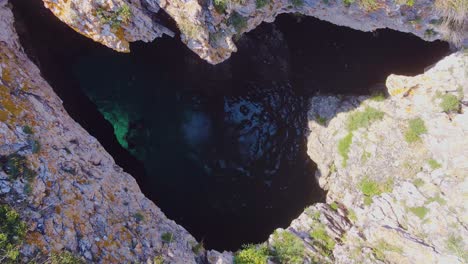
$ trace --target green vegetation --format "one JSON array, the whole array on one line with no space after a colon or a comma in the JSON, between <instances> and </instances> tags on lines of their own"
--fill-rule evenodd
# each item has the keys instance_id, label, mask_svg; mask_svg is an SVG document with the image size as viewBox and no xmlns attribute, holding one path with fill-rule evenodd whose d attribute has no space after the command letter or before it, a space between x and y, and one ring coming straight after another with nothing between
<instances>
[{"instance_id":1,"label":"green vegetation","mask_svg":"<svg viewBox=\"0 0 468 264\"><path fill-rule=\"evenodd\" d=\"M310 234L310 237L314 239L314 245L321 249L324 254L328 256L330 256L332 253L335 246L335 242L327 233L324 225L319 225L313 229Z\"/></svg>"},{"instance_id":2,"label":"green vegetation","mask_svg":"<svg viewBox=\"0 0 468 264\"><path fill-rule=\"evenodd\" d=\"M415 2L415 0L397 0L397 3L401 5L406 5L411 7L414 6Z\"/></svg>"},{"instance_id":3,"label":"green vegetation","mask_svg":"<svg viewBox=\"0 0 468 264\"><path fill-rule=\"evenodd\" d=\"M138 212L139 213L135 213L133 216L137 222L140 222L144 220L144 215Z\"/></svg>"},{"instance_id":4,"label":"green vegetation","mask_svg":"<svg viewBox=\"0 0 468 264\"><path fill-rule=\"evenodd\" d=\"M332 202L330 205L330 208L335 211L337 211L339 207L337 203L336 202Z\"/></svg>"},{"instance_id":5,"label":"green vegetation","mask_svg":"<svg viewBox=\"0 0 468 264\"><path fill-rule=\"evenodd\" d=\"M437 194L437 195L426 200L425 204L429 204L433 202L436 202L441 205L444 205L448 202L439 195L441 194Z\"/></svg>"},{"instance_id":6,"label":"green vegetation","mask_svg":"<svg viewBox=\"0 0 468 264\"><path fill-rule=\"evenodd\" d=\"M354 210L350 209L348 209L348 216L347 214L348 219L352 221L352 222L356 222L357 220L357 216Z\"/></svg>"},{"instance_id":7,"label":"green vegetation","mask_svg":"<svg viewBox=\"0 0 468 264\"><path fill-rule=\"evenodd\" d=\"M453 253L457 256L461 258L463 261L468 263L468 252L464 250L464 242L463 238L459 235L453 235L452 233L446 241L446 246L449 251Z\"/></svg>"},{"instance_id":8,"label":"green vegetation","mask_svg":"<svg viewBox=\"0 0 468 264\"><path fill-rule=\"evenodd\" d=\"M64 251L60 253L52 253L50 260L51 261L47 263L49 264L84 264L85 262L81 259L71 253L67 251Z\"/></svg>"},{"instance_id":9,"label":"green vegetation","mask_svg":"<svg viewBox=\"0 0 468 264\"><path fill-rule=\"evenodd\" d=\"M214 7L217 12L221 14L225 12L227 8L228 0L214 0L213 3Z\"/></svg>"},{"instance_id":10,"label":"green vegetation","mask_svg":"<svg viewBox=\"0 0 468 264\"><path fill-rule=\"evenodd\" d=\"M316 120L320 125L324 126L326 123L327 119L323 117L318 114L315 115Z\"/></svg>"},{"instance_id":11,"label":"green vegetation","mask_svg":"<svg viewBox=\"0 0 468 264\"><path fill-rule=\"evenodd\" d=\"M384 115L384 113L372 107L366 107L363 111L359 112L355 112L349 115L347 121L347 128L349 132L352 132L360 128L367 128L374 122L382 119Z\"/></svg>"},{"instance_id":12,"label":"green vegetation","mask_svg":"<svg viewBox=\"0 0 468 264\"><path fill-rule=\"evenodd\" d=\"M196 254L198 254L202 252L204 248L204 245L203 240L202 242L194 244L192 247L192 251Z\"/></svg>"},{"instance_id":13,"label":"green vegetation","mask_svg":"<svg viewBox=\"0 0 468 264\"><path fill-rule=\"evenodd\" d=\"M385 192L392 192L394 183L393 179L389 178L386 182L382 183L372 180L367 176L361 180L359 184L359 188L363 194L364 196L364 204L369 206L372 202L372 197L378 195L379 195Z\"/></svg>"},{"instance_id":14,"label":"green vegetation","mask_svg":"<svg viewBox=\"0 0 468 264\"><path fill-rule=\"evenodd\" d=\"M178 22L178 26L181 32L189 38L195 39L196 38L203 32L203 28L201 26L194 23L188 19L186 18L181 18ZM126 135L126 133L122 135L125 137Z\"/></svg>"},{"instance_id":15,"label":"green vegetation","mask_svg":"<svg viewBox=\"0 0 468 264\"><path fill-rule=\"evenodd\" d=\"M431 169L435 170L436 169L441 168L441 164L439 164L436 160L432 159L431 158L428 162L428 163L431 168Z\"/></svg>"},{"instance_id":16,"label":"green vegetation","mask_svg":"<svg viewBox=\"0 0 468 264\"><path fill-rule=\"evenodd\" d=\"M163 256L159 255L160 256L155 256L153 259L153 263L156 264L164 264L164 260Z\"/></svg>"},{"instance_id":17,"label":"green vegetation","mask_svg":"<svg viewBox=\"0 0 468 264\"><path fill-rule=\"evenodd\" d=\"M286 231L280 232L276 231L273 235L274 244L273 245L274 255L280 263L297 264L302 264L305 252L305 248L302 241L298 238L292 234Z\"/></svg>"},{"instance_id":18,"label":"green vegetation","mask_svg":"<svg viewBox=\"0 0 468 264\"><path fill-rule=\"evenodd\" d=\"M370 100L378 102L381 102L385 100L386 98L384 93L380 91L378 92L373 93L371 97L370 96Z\"/></svg>"},{"instance_id":19,"label":"green vegetation","mask_svg":"<svg viewBox=\"0 0 468 264\"><path fill-rule=\"evenodd\" d=\"M382 6L375 0L359 0L359 4L361 8L369 12L372 11L379 9Z\"/></svg>"},{"instance_id":20,"label":"green vegetation","mask_svg":"<svg viewBox=\"0 0 468 264\"><path fill-rule=\"evenodd\" d=\"M423 182L425 181L419 178L418 178L413 181L413 185L414 185L418 188L424 185L425 182Z\"/></svg>"},{"instance_id":21,"label":"green vegetation","mask_svg":"<svg viewBox=\"0 0 468 264\"><path fill-rule=\"evenodd\" d=\"M236 30L238 32L240 32L247 27L247 21L245 17L236 12L233 12L229 19L229 24L233 26Z\"/></svg>"},{"instance_id":22,"label":"green vegetation","mask_svg":"<svg viewBox=\"0 0 468 264\"><path fill-rule=\"evenodd\" d=\"M256 0L256 8L260 9L261 8L262 8L267 5L270 1L271 0Z\"/></svg>"},{"instance_id":23,"label":"green vegetation","mask_svg":"<svg viewBox=\"0 0 468 264\"><path fill-rule=\"evenodd\" d=\"M342 166L346 167L348 158L349 158L348 154L352 143L353 136L352 132L361 128L367 128L374 122L383 118L384 114L383 112L376 109L368 106L363 111L351 113L348 117L347 122L347 128L348 132L347 136L342 139L338 142L338 152L343 158Z\"/></svg>"},{"instance_id":24,"label":"green vegetation","mask_svg":"<svg viewBox=\"0 0 468 264\"><path fill-rule=\"evenodd\" d=\"M101 22L101 23L105 24L109 24L113 29L118 29L121 25L122 23L126 24L129 23L132 15L132 12L130 8L127 4L123 4L120 8L115 11L109 11L103 8L99 8L97 11L97 15Z\"/></svg>"},{"instance_id":25,"label":"green vegetation","mask_svg":"<svg viewBox=\"0 0 468 264\"><path fill-rule=\"evenodd\" d=\"M347 166L347 162L349 158L349 151L352 143L353 135L352 133L348 133L348 135L340 140L338 143L338 151L340 155L341 155L343 159L342 164L343 168Z\"/></svg>"},{"instance_id":26,"label":"green vegetation","mask_svg":"<svg viewBox=\"0 0 468 264\"><path fill-rule=\"evenodd\" d=\"M354 0L343 0L344 5L348 7L356 1Z\"/></svg>"},{"instance_id":27,"label":"green vegetation","mask_svg":"<svg viewBox=\"0 0 468 264\"><path fill-rule=\"evenodd\" d=\"M361 156L361 159L362 163L366 163L371 156L371 153L370 153L366 151L365 150Z\"/></svg>"},{"instance_id":28,"label":"green vegetation","mask_svg":"<svg viewBox=\"0 0 468 264\"><path fill-rule=\"evenodd\" d=\"M37 140L32 140L31 145L31 149L32 153L36 154L40 152L41 149L41 145L39 141Z\"/></svg>"},{"instance_id":29,"label":"green vegetation","mask_svg":"<svg viewBox=\"0 0 468 264\"><path fill-rule=\"evenodd\" d=\"M268 250L266 246L265 245L257 246L250 244L248 245L244 245L242 250L236 253L234 257L234 263L237 264L266 264L268 259Z\"/></svg>"},{"instance_id":30,"label":"green vegetation","mask_svg":"<svg viewBox=\"0 0 468 264\"><path fill-rule=\"evenodd\" d=\"M290 1L294 7L300 7L304 5L304 0L290 0Z\"/></svg>"},{"instance_id":31,"label":"green vegetation","mask_svg":"<svg viewBox=\"0 0 468 264\"><path fill-rule=\"evenodd\" d=\"M440 106L444 112L448 113L452 112L456 112L459 111L460 107L460 102L457 96L450 94L445 94L440 97L442 101L441 100Z\"/></svg>"},{"instance_id":32,"label":"green vegetation","mask_svg":"<svg viewBox=\"0 0 468 264\"><path fill-rule=\"evenodd\" d=\"M19 255L19 248L23 242L26 234L26 225L20 218L18 213L13 209L6 205L1 205L0 208L0 262L5 263L17 263Z\"/></svg>"},{"instance_id":33,"label":"green vegetation","mask_svg":"<svg viewBox=\"0 0 468 264\"><path fill-rule=\"evenodd\" d=\"M409 127L404 134L406 142L410 143L414 143L415 142L420 141L420 136L428 131L427 130L427 129L424 122L421 118L416 118L409 121Z\"/></svg>"},{"instance_id":34,"label":"green vegetation","mask_svg":"<svg viewBox=\"0 0 468 264\"><path fill-rule=\"evenodd\" d=\"M418 206L420 207L410 207L409 210L411 212L415 215L419 217L420 219L424 219L424 218L429 211L430 210L423 206Z\"/></svg>"},{"instance_id":35,"label":"green vegetation","mask_svg":"<svg viewBox=\"0 0 468 264\"><path fill-rule=\"evenodd\" d=\"M375 0L357 0L360 7L368 12L373 11L379 8L380 7L379 3ZM348 7L352 4L356 2L356 0L343 0L344 5Z\"/></svg>"},{"instance_id":36,"label":"green vegetation","mask_svg":"<svg viewBox=\"0 0 468 264\"><path fill-rule=\"evenodd\" d=\"M22 130L23 130L23 132L29 135L33 135L34 133L33 129L29 126L24 126Z\"/></svg>"},{"instance_id":37,"label":"green vegetation","mask_svg":"<svg viewBox=\"0 0 468 264\"><path fill-rule=\"evenodd\" d=\"M12 154L7 156L0 156L0 167L11 179L15 180L21 178L25 180L24 190L26 194L32 193L32 183L37 174L36 172L29 168L27 158L24 156L17 154ZM33 152L35 150L33 147Z\"/></svg>"},{"instance_id":38,"label":"green vegetation","mask_svg":"<svg viewBox=\"0 0 468 264\"><path fill-rule=\"evenodd\" d=\"M169 232L166 232L161 235L161 240L162 238L163 242L167 243L171 243L173 240L173 234Z\"/></svg>"},{"instance_id":39,"label":"green vegetation","mask_svg":"<svg viewBox=\"0 0 468 264\"><path fill-rule=\"evenodd\" d=\"M374 255L377 259L383 261L385 260L385 256L384 252L387 251L397 252L397 253L401 254L403 253L403 249L397 246L392 245L388 243L383 240L380 240L374 248L372 248Z\"/></svg>"}]
</instances>

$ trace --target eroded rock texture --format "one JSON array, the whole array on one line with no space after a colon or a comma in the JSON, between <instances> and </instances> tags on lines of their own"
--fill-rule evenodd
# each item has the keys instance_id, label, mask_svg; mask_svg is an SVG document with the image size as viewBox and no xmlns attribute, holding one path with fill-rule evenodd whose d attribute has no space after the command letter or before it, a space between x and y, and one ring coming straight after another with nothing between
<instances>
[{"instance_id":1,"label":"eroded rock texture","mask_svg":"<svg viewBox=\"0 0 468 264\"><path fill-rule=\"evenodd\" d=\"M13 17L6 3L2 1L0 8L0 157L2 165L0 172L0 201L14 207L28 224L28 235L22 250L24 261L64 250L70 251L91 262L115 263L145 262L157 256L161 256L172 263L195 263L196 256L191 249L198 244L187 231L169 219L149 200L144 197L133 177L122 171L97 141L67 115L61 101L41 76L38 69L22 51L13 27Z\"/></svg>"},{"instance_id":2,"label":"eroded rock texture","mask_svg":"<svg viewBox=\"0 0 468 264\"><path fill-rule=\"evenodd\" d=\"M364 31L373 31L380 28L389 28L399 31L412 33L426 40L449 39L460 44L467 40L467 20L465 15L467 6L465 1L457 1L456 11L445 11L433 0L408 1L404 0L359 0L355 1L329 0L213 0L206 1L190 0L185 1L177 0L107 0L103 1L93 0L43 0L45 5L58 17L77 31L115 50L129 52L128 42L139 41L151 41L164 33L172 35L172 33L155 21L154 16L161 8L174 19L181 33L181 40L203 59L213 64L219 63L230 57L231 53L237 50L232 38L253 29L263 22L272 22L280 13L294 13L315 17L342 26ZM450 23L446 23L447 16L450 16ZM304 32L304 34L315 34L312 32ZM452 5L446 5L449 9Z\"/></svg>"}]
</instances>

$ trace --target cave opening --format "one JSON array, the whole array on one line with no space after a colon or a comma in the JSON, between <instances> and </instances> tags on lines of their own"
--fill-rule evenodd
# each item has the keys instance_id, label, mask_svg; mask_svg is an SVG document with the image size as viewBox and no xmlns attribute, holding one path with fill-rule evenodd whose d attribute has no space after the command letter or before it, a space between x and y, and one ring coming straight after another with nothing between
<instances>
[{"instance_id":1,"label":"cave opening","mask_svg":"<svg viewBox=\"0 0 468 264\"><path fill-rule=\"evenodd\" d=\"M313 18L281 14L274 23L265 24L237 39L238 51L227 61L215 66L207 64L189 50L176 38L163 37L152 43L132 43L130 55L117 53L78 34L57 19L37 1L13 1L16 26L23 47L62 100L68 113L103 145L121 167L136 178L144 194L156 204L168 217L184 227L209 249L237 250L242 244L264 242L275 228L285 227L309 205L324 201L325 194L314 178L316 167L306 154L307 116L310 97L318 93L366 95L383 89L385 78L392 73L410 75L419 74L449 52L448 44L441 42L428 43L408 34L387 30L365 33L327 23Z\"/></svg>"}]
</instances>

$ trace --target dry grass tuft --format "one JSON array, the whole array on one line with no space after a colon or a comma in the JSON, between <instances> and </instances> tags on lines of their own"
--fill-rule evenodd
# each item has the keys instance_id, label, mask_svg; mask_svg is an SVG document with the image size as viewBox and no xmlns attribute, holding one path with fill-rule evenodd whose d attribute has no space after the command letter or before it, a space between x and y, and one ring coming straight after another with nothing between
<instances>
[{"instance_id":1,"label":"dry grass tuft","mask_svg":"<svg viewBox=\"0 0 468 264\"><path fill-rule=\"evenodd\" d=\"M435 0L435 8L443 18L443 22L440 28L441 32L447 40L451 42L458 47L461 46L464 36L468 30L468 0Z\"/></svg>"}]
</instances>

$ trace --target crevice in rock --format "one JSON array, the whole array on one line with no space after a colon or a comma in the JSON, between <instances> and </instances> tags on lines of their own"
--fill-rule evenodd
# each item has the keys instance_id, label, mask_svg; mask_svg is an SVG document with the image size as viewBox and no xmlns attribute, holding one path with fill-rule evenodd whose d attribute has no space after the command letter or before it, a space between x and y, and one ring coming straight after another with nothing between
<instances>
[{"instance_id":1,"label":"crevice in rock","mask_svg":"<svg viewBox=\"0 0 468 264\"><path fill-rule=\"evenodd\" d=\"M133 43L131 54L119 54L78 34L63 24L45 9L40 1L13 1L17 29L27 53L39 66L44 76L62 99L65 107L72 117L101 143L121 167L135 177L144 193L172 219L183 226L208 248L236 250L241 244L263 242L275 228L285 227L302 212L305 206L324 200L324 196L314 179L315 166L306 155L305 136L309 95L320 93L345 94L368 94L381 88L386 77L391 73L413 75L421 72L448 52L448 45L441 42L427 43L413 36L388 30L380 30L372 34L360 32L322 22L316 19L281 15L274 24L265 24L237 40L238 51L231 59L214 67L200 59L178 40L164 37L151 44ZM120 105L124 114L137 114L129 117L128 130L121 138L114 136L117 122L110 123L105 117L106 107ZM174 136L181 123L172 122L180 117L187 136L194 138L193 145L180 147L180 138L171 142L171 132L162 130L172 126ZM254 133L260 133L251 143L238 143ZM249 150L236 152L228 149L245 147ZM276 168L287 161L293 165ZM154 143L151 139L162 137L161 142ZM234 124L229 126L224 123L228 118ZM235 118L241 114L246 115L240 121ZM190 149L197 149L191 155L186 155ZM250 157L251 153L258 154L260 158ZM165 154L158 152L158 148L166 150ZM129 145L124 149L122 139ZM132 96L143 95L137 100ZM252 124L256 120L261 124Z\"/></svg>"}]
</instances>

